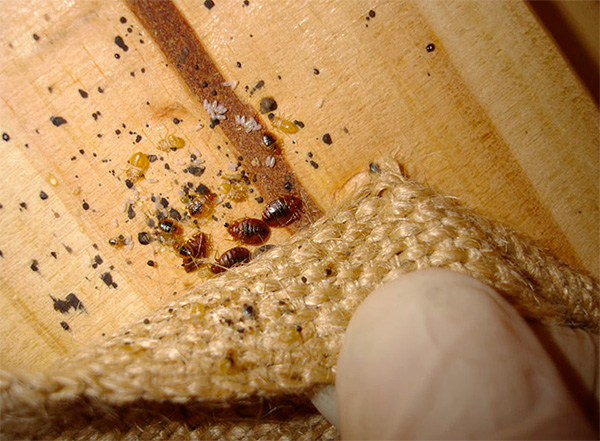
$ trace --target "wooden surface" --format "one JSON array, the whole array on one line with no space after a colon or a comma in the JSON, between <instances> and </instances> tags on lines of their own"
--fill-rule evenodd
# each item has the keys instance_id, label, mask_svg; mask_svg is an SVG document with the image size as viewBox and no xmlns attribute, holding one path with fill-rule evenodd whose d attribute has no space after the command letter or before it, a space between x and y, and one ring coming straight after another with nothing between
<instances>
[{"instance_id":1,"label":"wooden surface","mask_svg":"<svg viewBox=\"0 0 600 441\"><path fill-rule=\"evenodd\" d=\"M196 0L179 0L175 2L226 81L236 82L235 99L258 112L261 99L270 95L279 103L275 115L305 123L293 136L277 131L262 114L262 124L282 140L281 164L285 164L311 200L326 213L345 183L383 155L396 155L410 176L461 199L469 206L535 238L564 260L598 275L598 110L527 6L520 2L280 1L216 1L211 10ZM187 274L173 251L155 241L143 247L137 240L138 232L153 232L146 222L157 217L152 195L169 200L169 207L183 212L181 185L202 183L216 191L238 160L237 144L219 127L212 129L204 107L125 2L2 1L1 35L0 176L0 224L4 233L0 239L1 341L2 367L38 370L96 338L145 315L161 303L181 295L211 275L205 270ZM217 205L214 215L199 226L212 237L211 258L234 245L222 224L243 216L259 216L265 204L256 201L270 182L252 183L248 201ZM128 157L138 151L163 157L150 165L147 175L130 190L125 184ZM185 138L185 148L164 153L156 148L169 133ZM206 171L199 178L184 172L192 154L200 154ZM132 237L133 247L111 248L107 240L120 234ZM289 236L288 230L276 229L268 243L277 244ZM125 202L129 200L136 217L129 218ZM50 117L62 117L67 123L54 125ZM187 236L197 227L184 221ZM121 35L127 51L114 42ZM328 132L333 143L322 142ZM241 169L254 159L245 157Z\"/></svg>"}]
</instances>

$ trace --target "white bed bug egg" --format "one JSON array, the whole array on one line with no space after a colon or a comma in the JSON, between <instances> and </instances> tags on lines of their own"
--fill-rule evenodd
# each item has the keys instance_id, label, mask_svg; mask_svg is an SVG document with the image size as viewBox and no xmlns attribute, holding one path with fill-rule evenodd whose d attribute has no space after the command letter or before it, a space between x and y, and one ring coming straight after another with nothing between
<instances>
[{"instance_id":1,"label":"white bed bug egg","mask_svg":"<svg viewBox=\"0 0 600 441\"><path fill-rule=\"evenodd\" d=\"M270 168L274 167L275 163L276 160L274 156L267 156L265 159L265 166L270 167Z\"/></svg>"},{"instance_id":2,"label":"white bed bug egg","mask_svg":"<svg viewBox=\"0 0 600 441\"><path fill-rule=\"evenodd\" d=\"M226 87L230 87L234 91L238 84L238 81L226 81L221 84Z\"/></svg>"}]
</instances>

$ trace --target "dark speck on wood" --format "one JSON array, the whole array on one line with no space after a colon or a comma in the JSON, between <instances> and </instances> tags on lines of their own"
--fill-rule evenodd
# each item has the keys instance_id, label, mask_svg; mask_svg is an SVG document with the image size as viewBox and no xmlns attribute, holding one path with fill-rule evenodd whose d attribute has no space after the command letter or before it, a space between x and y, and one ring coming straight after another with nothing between
<instances>
[{"instance_id":1,"label":"dark speck on wood","mask_svg":"<svg viewBox=\"0 0 600 441\"><path fill-rule=\"evenodd\" d=\"M194 176L199 177L204 173L205 170L206 169L202 166L191 165L185 169L184 168L184 172L188 172Z\"/></svg>"},{"instance_id":2,"label":"dark speck on wood","mask_svg":"<svg viewBox=\"0 0 600 441\"><path fill-rule=\"evenodd\" d=\"M108 286L110 287L117 288L118 286L113 280L110 272L105 272L107 273L103 273L100 277L103 282Z\"/></svg>"},{"instance_id":3,"label":"dark speck on wood","mask_svg":"<svg viewBox=\"0 0 600 441\"><path fill-rule=\"evenodd\" d=\"M51 296L53 303L54 310L64 314L68 312L71 307L70 303L65 300L55 298Z\"/></svg>"},{"instance_id":4,"label":"dark speck on wood","mask_svg":"<svg viewBox=\"0 0 600 441\"><path fill-rule=\"evenodd\" d=\"M75 294L71 293L66 296L66 301L73 309L77 311L78 310L84 311L86 310L83 304L78 298Z\"/></svg>"},{"instance_id":5,"label":"dark speck on wood","mask_svg":"<svg viewBox=\"0 0 600 441\"><path fill-rule=\"evenodd\" d=\"M60 116L51 116L50 119L51 123L57 127L67 123L67 120Z\"/></svg>"},{"instance_id":6,"label":"dark speck on wood","mask_svg":"<svg viewBox=\"0 0 600 441\"><path fill-rule=\"evenodd\" d=\"M123 40L121 36L116 36L114 40L115 44L119 47L124 51L127 52L129 48L128 47Z\"/></svg>"}]
</instances>

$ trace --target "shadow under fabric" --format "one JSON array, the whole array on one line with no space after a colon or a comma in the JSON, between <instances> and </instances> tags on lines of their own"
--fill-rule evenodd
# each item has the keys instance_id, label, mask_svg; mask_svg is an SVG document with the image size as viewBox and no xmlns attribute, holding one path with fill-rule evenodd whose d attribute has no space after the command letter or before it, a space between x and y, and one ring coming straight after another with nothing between
<instances>
[{"instance_id":1,"label":"shadow under fabric","mask_svg":"<svg viewBox=\"0 0 600 441\"><path fill-rule=\"evenodd\" d=\"M454 198L446 197L403 176L396 162L388 160L375 172L366 173L358 191L337 209L247 265L229 271L200 285L193 293L160 308L154 314L80 352L42 375L0 373L2 436L7 438L130 439L337 439L338 433L308 402L320 388L334 383L336 362L345 330L354 310L375 287L404 273L430 267L440 267L467 274L495 288L528 320L551 325L576 327L598 333L599 305L599 283L590 276L568 266L514 231L463 208Z\"/></svg>"}]
</instances>

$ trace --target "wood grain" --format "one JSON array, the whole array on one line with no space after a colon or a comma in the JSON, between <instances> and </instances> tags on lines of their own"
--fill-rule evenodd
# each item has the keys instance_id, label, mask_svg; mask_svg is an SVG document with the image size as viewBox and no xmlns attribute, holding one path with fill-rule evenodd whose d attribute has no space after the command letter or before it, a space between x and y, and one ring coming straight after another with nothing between
<instances>
[{"instance_id":1,"label":"wood grain","mask_svg":"<svg viewBox=\"0 0 600 441\"><path fill-rule=\"evenodd\" d=\"M470 207L534 237L564 260L598 274L598 114L595 105L528 8L521 2L462 2L336 1L316 2L216 1L211 9L196 1L178 0L174 2L225 81L238 81L232 97L256 115L265 95L277 99L276 115L305 124L295 135L280 133L263 117L264 126L282 140L281 154L292 176L324 212L334 207L333 199L351 178L382 156L395 155L404 165L409 175L461 200ZM183 186L204 183L217 193L225 175L235 173L239 154L231 133L212 128L201 101L147 29L123 2L2 2L1 41L0 131L9 139L1 140L0 225L6 233L1 240L2 367L39 369L94 339L146 314L160 303L180 295L210 276L209 272L184 273L180 260L169 247L156 241L143 247L137 240L138 232L154 233L148 222L156 219L157 207L150 197L170 202L166 210L186 211L180 200ZM244 187L252 191L245 202L220 201L212 217L199 222L183 221L186 236L199 228L212 236L211 258L234 245L222 224L244 216L259 216L269 195L263 182ZM128 158L137 150L158 156L145 177L131 189L124 184ZM167 134L176 134L187 141L183 150L163 152L156 147ZM69 294L75 294L86 309L61 312L54 307ZM132 248L110 248L107 239L121 234L132 237ZM200 156L204 172L199 178L185 171L193 161L192 155ZM277 245L291 234L278 228L269 242ZM67 123L56 125L49 118L61 116ZM114 42L120 35L128 51ZM136 217L127 216L128 200ZM332 144L323 143L325 133L330 135Z\"/></svg>"}]
</instances>

